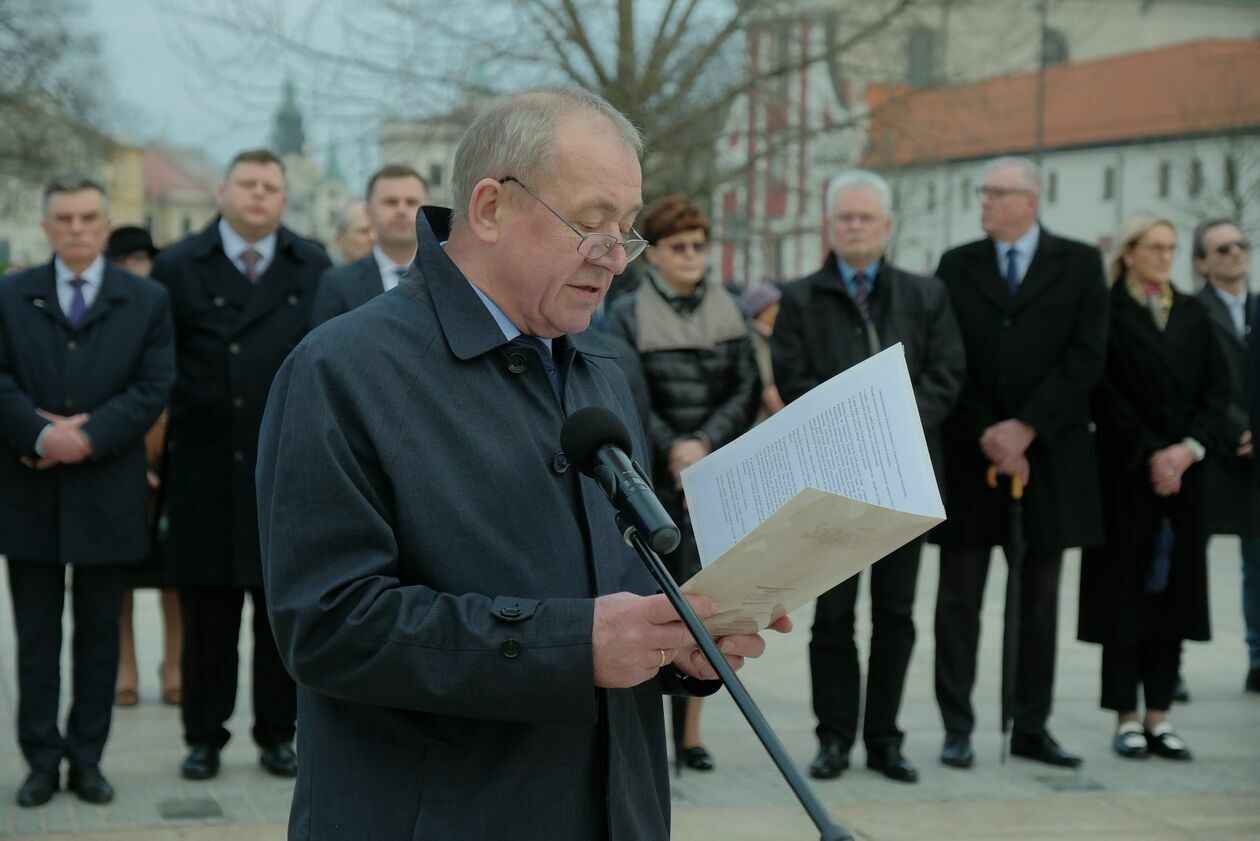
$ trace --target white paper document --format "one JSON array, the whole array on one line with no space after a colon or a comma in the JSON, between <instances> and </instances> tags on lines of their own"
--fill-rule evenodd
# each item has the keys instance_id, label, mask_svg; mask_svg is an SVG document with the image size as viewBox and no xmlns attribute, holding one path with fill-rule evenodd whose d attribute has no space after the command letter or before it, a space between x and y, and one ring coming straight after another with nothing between
<instances>
[{"instance_id":1,"label":"white paper document","mask_svg":"<svg viewBox=\"0 0 1260 841\"><path fill-rule=\"evenodd\" d=\"M703 569L682 587L684 592L714 596L720 612L704 624L713 635L754 632L795 610L946 519L901 345L897 344L824 382L745 434L683 471L682 480Z\"/></svg>"}]
</instances>

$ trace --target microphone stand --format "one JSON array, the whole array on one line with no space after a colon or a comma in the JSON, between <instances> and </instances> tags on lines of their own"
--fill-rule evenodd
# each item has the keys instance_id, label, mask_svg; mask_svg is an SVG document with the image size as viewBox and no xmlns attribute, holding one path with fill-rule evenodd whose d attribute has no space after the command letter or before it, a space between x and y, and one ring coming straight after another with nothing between
<instances>
[{"instance_id":1,"label":"microphone stand","mask_svg":"<svg viewBox=\"0 0 1260 841\"><path fill-rule=\"evenodd\" d=\"M627 541L637 552L651 574L676 610L757 736L777 766L780 772L821 834L821 841L853 841L851 834L843 827L834 823L787 753L782 744L739 679L724 658L658 555L650 546L639 531L618 511L616 521Z\"/></svg>"}]
</instances>

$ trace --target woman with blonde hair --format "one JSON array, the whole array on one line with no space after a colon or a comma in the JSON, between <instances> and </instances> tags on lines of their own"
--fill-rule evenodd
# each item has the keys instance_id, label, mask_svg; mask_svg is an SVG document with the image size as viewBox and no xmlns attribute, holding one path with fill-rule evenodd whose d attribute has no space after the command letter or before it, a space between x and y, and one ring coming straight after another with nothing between
<instances>
[{"instance_id":1,"label":"woman with blonde hair","mask_svg":"<svg viewBox=\"0 0 1260 841\"><path fill-rule=\"evenodd\" d=\"M1210 639L1206 558L1207 532L1201 507L1202 469L1198 466L1206 454L1230 449L1223 419L1230 393L1225 364L1211 331L1208 314L1197 300L1176 290L1169 280L1178 237L1175 225L1168 219L1140 212L1125 223L1109 270L1112 283L1106 367L1093 400L1107 537L1104 545L1085 549L1082 558L1078 638L1103 645L1101 706L1118 714L1112 749L1123 758L1145 758L1150 752L1169 759L1188 760L1191 752L1167 720L1184 640ZM1145 714L1139 717L1138 688L1144 690Z\"/></svg>"}]
</instances>

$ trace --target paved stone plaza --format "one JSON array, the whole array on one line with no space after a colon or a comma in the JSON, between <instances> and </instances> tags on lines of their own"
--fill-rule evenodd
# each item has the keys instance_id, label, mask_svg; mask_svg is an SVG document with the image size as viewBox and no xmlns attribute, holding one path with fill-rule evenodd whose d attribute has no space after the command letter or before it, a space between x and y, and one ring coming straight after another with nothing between
<instances>
[{"instance_id":1,"label":"paved stone plaza","mask_svg":"<svg viewBox=\"0 0 1260 841\"><path fill-rule=\"evenodd\" d=\"M997 711L1003 564L995 562L987 595L977 702L982 729L976 734L977 764L970 772L944 768L936 760L943 732L932 694L932 614L937 572L935 551L925 554L917 604L919 636L900 722L908 734L906 755L921 768L920 784L900 785L865 769L860 747L853 754L854 767L838 780L814 785L833 815L863 841L925 841L943 839L1043 841L1239 841L1260 838L1260 695L1241 692L1246 663L1239 598L1239 560L1236 540L1220 537L1210 547L1214 642L1187 646L1185 671L1193 703L1176 707L1171 717L1197 757L1185 766L1153 758L1136 763L1110 753L1111 715L1097 707L1100 649L1075 642L1077 559L1073 553L1065 565L1054 733L1065 746L1086 758L1080 771L1062 771L1015 758L999 765ZM176 710L157 703L158 623L156 595L145 591L136 599L142 679L140 707L118 710L103 768L119 794L109 807L91 807L62 792L42 809L18 810L12 797L26 770L13 739L16 698L11 610L6 586L0 622L0 838L90 839L100 841L270 841L283 839L291 785L265 775L249 742L248 687L244 682L221 775L210 783L186 783L176 773L183 754ZM689 773L673 782L675 839L739 841L818 838L814 829L732 703L724 695L707 704L704 736L719 765L712 774ZM806 656L811 608L798 612L796 633L771 639L766 658L745 668L742 678L802 768L814 751Z\"/></svg>"}]
</instances>

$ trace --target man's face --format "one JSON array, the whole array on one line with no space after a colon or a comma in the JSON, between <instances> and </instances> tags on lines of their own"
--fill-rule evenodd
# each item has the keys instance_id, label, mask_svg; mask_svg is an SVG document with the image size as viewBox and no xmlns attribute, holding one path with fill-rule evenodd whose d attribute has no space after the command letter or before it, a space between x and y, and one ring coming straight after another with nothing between
<instances>
[{"instance_id":1,"label":"man's face","mask_svg":"<svg viewBox=\"0 0 1260 841\"><path fill-rule=\"evenodd\" d=\"M1001 242L1013 242L1029 230L1036 221L1039 202L1039 196L1027 184L1019 167L1012 165L996 167L988 173L981 189L981 226L987 235Z\"/></svg>"},{"instance_id":2,"label":"man's face","mask_svg":"<svg viewBox=\"0 0 1260 841\"><path fill-rule=\"evenodd\" d=\"M232 167L218 193L219 208L224 218L239 233L260 238L267 235L279 228L286 201L286 189L283 172L278 164L243 161Z\"/></svg>"},{"instance_id":3,"label":"man's face","mask_svg":"<svg viewBox=\"0 0 1260 841\"><path fill-rule=\"evenodd\" d=\"M843 189L837 196L828 224L832 247L838 257L846 263L856 268L864 268L882 255L891 231L892 220L883 206L878 192L872 187L860 185Z\"/></svg>"},{"instance_id":4,"label":"man's face","mask_svg":"<svg viewBox=\"0 0 1260 841\"><path fill-rule=\"evenodd\" d=\"M1203 235L1204 256L1195 258L1194 262L1196 270L1211 282L1231 286L1241 283L1245 286L1249 276L1250 260L1250 245L1234 224L1221 224L1208 229Z\"/></svg>"},{"instance_id":5,"label":"man's face","mask_svg":"<svg viewBox=\"0 0 1260 841\"><path fill-rule=\"evenodd\" d=\"M49 196L47 214L41 225L53 252L69 267L80 270L91 264L102 252L109 236L110 224L104 210L104 197L95 189L84 189L71 192L55 192Z\"/></svg>"},{"instance_id":6,"label":"man's face","mask_svg":"<svg viewBox=\"0 0 1260 841\"><path fill-rule=\"evenodd\" d=\"M626 268L625 249L617 245L602 259L589 262L578 253L579 237L518 185L502 184L499 236L492 253L495 299L510 319L529 334L547 338L586 331L591 317L609 289L612 279ZM623 240L633 236L631 226L642 205L640 166L632 149L626 147L610 124L599 117L576 116L563 120L556 130L554 177L547 182L529 187L582 233L605 233Z\"/></svg>"},{"instance_id":7,"label":"man's face","mask_svg":"<svg viewBox=\"0 0 1260 841\"><path fill-rule=\"evenodd\" d=\"M414 247L416 243L415 221L419 208L427 202L426 190L420 180L410 175L396 178L381 178L376 181L367 202L367 214L375 240L383 245L410 245Z\"/></svg>"},{"instance_id":8,"label":"man's face","mask_svg":"<svg viewBox=\"0 0 1260 841\"><path fill-rule=\"evenodd\" d=\"M343 259L348 262L362 258L371 252L374 243L372 229L364 202L356 202L346 210L346 229L335 237L337 248ZM414 226L411 234L414 241Z\"/></svg>"}]
</instances>

